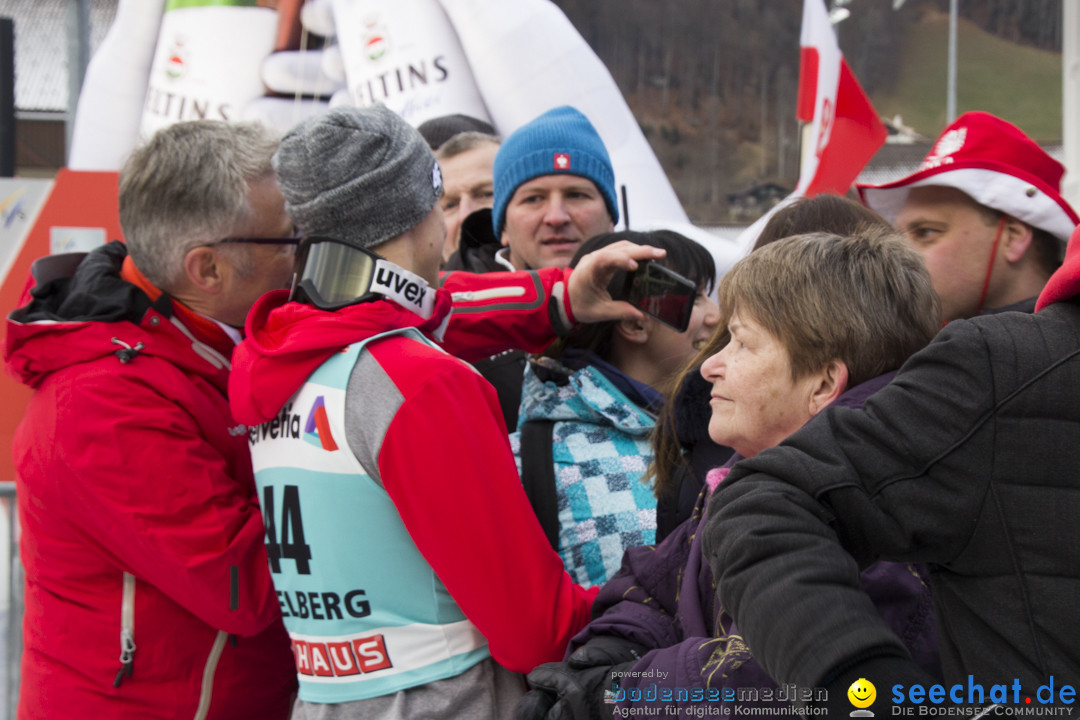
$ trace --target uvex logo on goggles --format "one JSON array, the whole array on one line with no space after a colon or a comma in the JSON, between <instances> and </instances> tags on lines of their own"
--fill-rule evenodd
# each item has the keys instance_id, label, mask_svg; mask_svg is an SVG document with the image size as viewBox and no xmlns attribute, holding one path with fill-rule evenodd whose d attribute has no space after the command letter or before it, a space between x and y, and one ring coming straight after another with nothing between
<instances>
[{"instance_id":1,"label":"uvex logo on goggles","mask_svg":"<svg viewBox=\"0 0 1080 720\"><path fill-rule=\"evenodd\" d=\"M381 258L376 261L374 277L369 291L379 293L396 301L426 319L432 315L434 308L434 291L423 278Z\"/></svg>"}]
</instances>

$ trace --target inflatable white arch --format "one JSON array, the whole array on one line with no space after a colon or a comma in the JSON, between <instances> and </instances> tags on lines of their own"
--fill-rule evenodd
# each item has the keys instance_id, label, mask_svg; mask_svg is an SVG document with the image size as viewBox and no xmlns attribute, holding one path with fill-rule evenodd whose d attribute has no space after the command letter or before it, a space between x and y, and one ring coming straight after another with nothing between
<instances>
[{"instance_id":1,"label":"inflatable white arch","mask_svg":"<svg viewBox=\"0 0 1080 720\"><path fill-rule=\"evenodd\" d=\"M618 185L626 185L632 229L671 228L696 239L712 252L722 273L741 255L737 245L692 225L610 73L556 5L545 0L309 0L302 15L306 25L327 35L333 27L337 43L328 53L272 53L278 17L272 10L213 0L120 0L115 23L90 65L79 104L69 165L75 169L116 170L140 137L176 121L208 116L227 120L258 118L283 130L330 105L346 101L355 105L385 104L414 125L443 114L462 113L490 120L504 136L548 109L565 104L576 106L595 124L610 153ZM276 89L315 97L301 100L266 97L264 83Z\"/></svg>"}]
</instances>

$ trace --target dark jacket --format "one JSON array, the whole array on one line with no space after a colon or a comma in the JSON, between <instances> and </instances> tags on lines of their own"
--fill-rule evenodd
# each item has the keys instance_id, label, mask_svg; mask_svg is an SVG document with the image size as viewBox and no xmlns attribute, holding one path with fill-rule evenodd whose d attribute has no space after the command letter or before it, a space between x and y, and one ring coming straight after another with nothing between
<instances>
[{"instance_id":1,"label":"dark jacket","mask_svg":"<svg viewBox=\"0 0 1080 720\"><path fill-rule=\"evenodd\" d=\"M684 464L679 464L669 469L670 477L666 487L657 492L657 520L656 543L660 543L691 516L709 470L724 465L734 453L732 448L715 443L709 436L708 427L711 416L710 398L712 385L701 376L699 371L689 373L673 399L672 417L675 434L683 451Z\"/></svg>"},{"instance_id":2,"label":"dark jacket","mask_svg":"<svg viewBox=\"0 0 1080 720\"><path fill-rule=\"evenodd\" d=\"M829 409L780 445L738 465L711 501L703 546L719 580L721 597L768 671L782 682L814 683L863 657L904 658L903 642L869 604L852 571L880 558L928 563L931 573L945 678L949 683L1012 684L1015 678L1030 698L1053 674L1056 687L1080 684L1080 626L1075 617L1075 599L1080 596L1080 501L1078 428L1080 424L1080 304L1074 299L1055 304L1035 314L1005 313L949 323L929 346L912 357L891 383L860 410ZM796 567L801 579L797 590L790 579Z\"/></svg>"},{"instance_id":3,"label":"dark jacket","mask_svg":"<svg viewBox=\"0 0 1080 720\"><path fill-rule=\"evenodd\" d=\"M461 237L458 249L447 261L444 267L444 271L462 271L480 273L507 271L507 267L496 259L496 255L503 247L494 234L490 209L481 209L469 215L463 222L461 230Z\"/></svg>"},{"instance_id":4,"label":"dark jacket","mask_svg":"<svg viewBox=\"0 0 1080 720\"><path fill-rule=\"evenodd\" d=\"M621 688L629 694L636 687L647 693L652 682L661 688L776 688L766 672L751 656L738 627L717 600L713 572L701 553L701 512L707 494L702 493L693 516L657 547L640 547L627 550L621 571L603 587L593 607L594 620L571 642L571 651L597 636L614 635L642 644L650 651L632 667ZM930 591L924 581L925 571L918 565L877 563L853 578L873 600L871 608L885 625L904 638L907 648L927 672L937 673L938 660ZM892 378L891 373L853 388L836 400L836 405L857 407ZM781 706L789 704L777 698L775 703L766 701L748 704Z\"/></svg>"}]
</instances>

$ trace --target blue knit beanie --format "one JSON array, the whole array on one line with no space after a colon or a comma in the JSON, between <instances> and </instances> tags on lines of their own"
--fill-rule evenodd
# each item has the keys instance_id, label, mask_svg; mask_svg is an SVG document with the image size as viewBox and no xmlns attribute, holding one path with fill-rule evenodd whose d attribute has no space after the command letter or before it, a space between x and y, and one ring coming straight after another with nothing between
<instances>
[{"instance_id":1,"label":"blue knit beanie","mask_svg":"<svg viewBox=\"0 0 1080 720\"><path fill-rule=\"evenodd\" d=\"M494 189L493 223L496 237L501 237L509 200L521 185L534 178L556 174L568 174L584 177L592 181L602 195L613 222L617 222L619 217L617 198L614 185L614 173L608 153L596 129L581 112L570 106L561 106L545 113L518 129L502 142L493 165Z\"/></svg>"}]
</instances>

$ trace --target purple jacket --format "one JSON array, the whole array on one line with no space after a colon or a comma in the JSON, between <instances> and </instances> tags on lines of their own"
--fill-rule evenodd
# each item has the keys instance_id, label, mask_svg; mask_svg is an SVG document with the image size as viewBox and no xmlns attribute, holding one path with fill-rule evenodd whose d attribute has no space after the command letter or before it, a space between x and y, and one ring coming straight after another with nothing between
<instances>
[{"instance_id":1,"label":"purple jacket","mask_svg":"<svg viewBox=\"0 0 1080 720\"><path fill-rule=\"evenodd\" d=\"M799 693L811 690L778 687L751 655L731 617L719 606L713 574L702 553L699 529L710 488L704 487L692 516L659 545L627 549L619 572L604 585L593 606L594 620L570 642L569 654L595 636L612 635L629 639L651 649L629 672L615 696L620 707L711 704L746 705L788 707ZM901 637L916 662L933 676L941 676L931 594L926 581L928 574L920 565L878 562L863 570L860 582L889 626ZM858 408L871 395L890 382L895 373L888 373L849 389L834 404ZM736 454L729 466L742 458Z\"/></svg>"}]
</instances>

